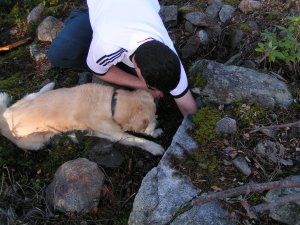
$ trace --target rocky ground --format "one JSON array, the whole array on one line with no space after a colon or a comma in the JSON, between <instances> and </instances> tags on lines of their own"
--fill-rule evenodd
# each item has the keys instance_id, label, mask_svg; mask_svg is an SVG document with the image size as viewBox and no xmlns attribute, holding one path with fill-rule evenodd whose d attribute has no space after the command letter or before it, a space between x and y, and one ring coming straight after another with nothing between
<instances>
[{"instance_id":1,"label":"rocky ground","mask_svg":"<svg viewBox=\"0 0 300 225\"><path fill-rule=\"evenodd\" d=\"M81 157L87 157L90 144L85 138L79 144L75 144L65 137L55 139L42 152L23 152L0 136L0 197L0 221L21 224L126 224L131 210L134 198L145 175L158 164L160 157L154 157L144 152L137 152L133 149L116 144L112 147L121 153L119 166L100 166L106 178L101 193L101 199L97 210L87 215L58 213L47 207L45 197L46 188L50 183L57 168L66 161ZM209 1L181 1L165 0L159 2L166 8L162 16L187 70L198 59L208 59L229 65L243 66L271 73L290 86L295 102L299 104L300 93L299 86L299 61L294 67L281 60L268 61L268 52L259 53L254 50L262 39L261 33L266 29L275 33L277 25L287 25L287 18L300 15L300 3L296 1L247 1L243 6L239 0ZM200 144L202 148L209 149L200 155L190 155L185 163L179 163L177 157L173 158L172 164L180 173L188 175L196 187L206 191L220 191L253 181L258 182L265 182L282 179L290 175L299 175L299 129L286 126L273 136L265 132L249 132L263 125L267 126L291 123L299 120L299 106L294 104L292 108L286 109L275 107L271 109L259 108L248 102L241 102L235 107L230 104L210 104L205 101L205 106L209 106L222 112L234 115L239 124L236 135ZM84 70L59 69L50 67L44 54L50 44L49 40L43 40L36 31L38 23L27 24L27 17L32 9L38 5L39 1L26 1L22 2L1 0L0 5L1 26L0 47L31 37L23 44L17 47L1 51L0 66L0 89L9 93L13 102L30 92L36 90L49 81L55 81L57 88L77 85ZM169 96L158 103L159 123L165 133L156 141L166 148L170 145L173 136L183 119ZM42 1L49 14L62 21L73 8L86 5L84 1L62 1ZM276 159L276 163L269 158L258 157L249 150L265 139L284 146L284 155ZM239 224L278 224L266 214L261 215L259 220L254 220L239 203L239 199L233 199L226 204L228 210L240 216ZM232 165L231 160L237 161L240 154L248 162L248 166L255 168L251 175L247 175L247 169L242 172ZM261 193L255 193L247 197L248 203L257 204L263 201ZM195 97L199 97L199 80L192 79ZM187 14L191 12L200 12L213 16L209 19L198 14ZM229 5L222 12L220 17L221 5ZM171 5L177 6L175 15ZM213 110L203 113L214 114ZM290 167L289 160L295 162ZM299 46L299 29L297 35ZM254 117L250 114L260 114Z\"/></svg>"}]
</instances>

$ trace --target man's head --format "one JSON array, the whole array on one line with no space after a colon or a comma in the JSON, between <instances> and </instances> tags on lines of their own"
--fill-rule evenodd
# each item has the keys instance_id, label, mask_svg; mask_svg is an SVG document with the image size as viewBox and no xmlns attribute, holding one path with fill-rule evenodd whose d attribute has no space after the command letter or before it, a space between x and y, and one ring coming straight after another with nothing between
<instances>
[{"instance_id":1,"label":"man's head","mask_svg":"<svg viewBox=\"0 0 300 225\"><path fill-rule=\"evenodd\" d=\"M178 56L169 47L162 43L158 41L150 41L145 43L138 47L135 53L134 58L135 62L140 70L143 77L148 87L155 88L165 93L168 93L176 87L179 82L180 76L180 62Z\"/></svg>"}]
</instances>

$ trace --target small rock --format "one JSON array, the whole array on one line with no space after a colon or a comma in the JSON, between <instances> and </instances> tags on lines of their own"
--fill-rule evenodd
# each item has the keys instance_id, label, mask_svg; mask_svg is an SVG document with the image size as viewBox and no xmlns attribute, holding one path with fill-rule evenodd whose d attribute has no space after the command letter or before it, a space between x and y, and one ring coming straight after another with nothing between
<instances>
[{"instance_id":1,"label":"small rock","mask_svg":"<svg viewBox=\"0 0 300 225\"><path fill-rule=\"evenodd\" d=\"M32 9L32 11L28 14L27 19L27 23L30 24L37 23L42 21L46 15L46 10L43 5L39 4L41 5L39 5Z\"/></svg>"},{"instance_id":2,"label":"small rock","mask_svg":"<svg viewBox=\"0 0 300 225\"><path fill-rule=\"evenodd\" d=\"M221 5L216 3L213 3L207 7L205 12L213 18L217 18L220 10L222 6Z\"/></svg>"},{"instance_id":3,"label":"small rock","mask_svg":"<svg viewBox=\"0 0 300 225\"><path fill-rule=\"evenodd\" d=\"M235 12L235 8L233 6L229 5L223 5L219 13L219 17L221 21L222 22L224 23L228 21L233 17L233 13Z\"/></svg>"},{"instance_id":4,"label":"small rock","mask_svg":"<svg viewBox=\"0 0 300 225\"><path fill-rule=\"evenodd\" d=\"M176 5L171 5L167 6L161 6L160 11L159 13L166 27L175 26L177 25L178 11L178 6Z\"/></svg>"},{"instance_id":5,"label":"small rock","mask_svg":"<svg viewBox=\"0 0 300 225\"><path fill-rule=\"evenodd\" d=\"M200 45L200 40L198 36L194 35L195 36L191 36L181 50L183 60L184 59L185 59L192 56L197 53L198 49Z\"/></svg>"},{"instance_id":6,"label":"small rock","mask_svg":"<svg viewBox=\"0 0 300 225\"><path fill-rule=\"evenodd\" d=\"M251 169L248 164L244 157L240 156L239 156L233 160L232 161L233 165L241 172L245 175L248 176L252 173Z\"/></svg>"},{"instance_id":7,"label":"small rock","mask_svg":"<svg viewBox=\"0 0 300 225\"><path fill-rule=\"evenodd\" d=\"M202 12L190 12L192 13L188 13L183 17L194 25L197 26L201 26L206 27L214 25L214 22L212 18L208 15Z\"/></svg>"},{"instance_id":8,"label":"small rock","mask_svg":"<svg viewBox=\"0 0 300 225\"><path fill-rule=\"evenodd\" d=\"M252 12L252 11L260 9L262 7L262 3L260 1L248 0L242 0L239 5L239 9L244 13Z\"/></svg>"},{"instance_id":9,"label":"small rock","mask_svg":"<svg viewBox=\"0 0 300 225\"><path fill-rule=\"evenodd\" d=\"M104 180L104 174L101 172L96 163L90 161L84 158L79 158L74 160L67 162L60 166L56 172L53 180L46 190L46 199L48 204L56 210L64 212L76 212L85 213L89 212L93 210L97 207L100 197L101 190Z\"/></svg>"},{"instance_id":10,"label":"small rock","mask_svg":"<svg viewBox=\"0 0 300 225\"><path fill-rule=\"evenodd\" d=\"M239 29L236 29L232 31L230 40L230 44L231 48L236 48L240 46L243 38L244 37L244 33L243 31Z\"/></svg>"},{"instance_id":11,"label":"small rock","mask_svg":"<svg viewBox=\"0 0 300 225\"><path fill-rule=\"evenodd\" d=\"M99 139L95 144L87 149L88 159L98 164L99 165L104 166L109 168L113 168L118 167L123 163L124 159L122 155L118 150L114 148L114 144L111 142L105 139Z\"/></svg>"},{"instance_id":12,"label":"small rock","mask_svg":"<svg viewBox=\"0 0 300 225\"><path fill-rule=\"evenodd\" d=\"M38 27L37 30L37 36L40 41L45 41L52 42L57 35L58 32L64 27L64 23L54 17L50 16L47 16Z\"/></svg>"},{"instance_id":13,"label":"small rock","mask_svg":"<svg viewBox=\"0 0 300 225\"><path fill-rule=\"evenodd\" d=\"M255 148L254 147L254 152L260 157L264 158L270 162L276 164L281 164L287 166L291 166L293 165L293 161L289 159L284 159L286 148L281 144L280 143L267 140L262 140L264 141L259 142Z\"/></svg>"},{"instance_id":14,"label":"small rock","mask_svg":"<svg viewBox=\"0 0 300 225\"><path fill-rule=\"evenodd\" d=\"M216 41L222 33L222 29L220 24L216 24L212 26L207 28L206 30L210 39L214 39L214 41Z\"/></svg>"},{"instance_id":15,"label":"small rock","mask_svg":"<svg viewBox=\"0 0 300 225\"><path fill-rule=\"evenodd\" d=\"M189 33L193 33L195 30L195 26L194 28L193 24L188 21L186 21L185 24L185 31Z\"/></svg>"},{"instance_id":16,"label":"small rock","mask_svg":"<svg viewBox=\"0 0 300 225\"><path fill-rule=\"evenodd\" d=\"M209 43L209 38L207 32L204 30L200 30L197 34L197 35L199 38L201 44L204 45L208 45Z\"/></svg>"},{"instance_id":17,"label":"small rock","mask_svg":"<svg viewBox=\"0 0 300 225\"><path fill-rule=\"evenodd\" d=\"M217 133L222 134L235 134L237 130L237 125L236 120L233 119L228 117L224 117L226 118L223 118L217 122L216 127L215 129Z\"/></svg>"},{"instance_id":18,"label":"small rock","mask_svg":"<svg viewBox=\"0 0 300 225\"><path fill-rule=\"evenodd\" d=\"M37 62L46 58L47 58L47 55L46 50L41 50L37 44L34 43L29 46L31 56L33 57L36 62Z\"/></svg>"}]
</instances>

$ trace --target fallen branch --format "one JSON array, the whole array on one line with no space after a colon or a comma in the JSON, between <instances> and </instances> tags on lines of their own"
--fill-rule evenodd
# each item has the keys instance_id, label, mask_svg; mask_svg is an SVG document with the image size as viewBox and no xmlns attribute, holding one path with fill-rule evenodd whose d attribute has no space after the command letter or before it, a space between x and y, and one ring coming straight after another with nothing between
<instances>
[{"instance_id":1,"label":"fallen branch","mask_svg":"<svg viewBox=\"0 0 300 225\"><path fill-rule=\"evenodd\" d=\"M265 203L264 203L251 207L250 210L255 213L262 213L266 211L268 211L277 207L288 204L290 202L295 201L299 201L300 199L300 193L296 193L298 194L289 195L282 197L277 198L272 201Z\"/></svg>"},{"instance_id":2,"label":"fallen branch","mask_svg":"<svg viewBox=\"0 0 300 225\"><path fill-rule=\"evenodd\" d=\"M283 124L268 126L264 126L253 130L248 133L252 133L263 130L264 129L278 129L282 128L291 127L295 126L300 125L300 120L292 123Z\"/></svg>"},{"instance_id":3,"label":"fallen branch","mask_svg":"<svg viewBox=\"0 0 300 225\"><path fill-rule=\"evenodd\" d=\"M300 187L300 181L282 180L281 181L277 181L257 184L258 183L252 183L235 188L230 189L223 191L209 194L205 196L200 196L192 200L192 205L201 205L208 202L216 200L223 200L230 197L238 196L244 194L248 194L251 192L261 192L267 190L280 189L285 188L289 188Z\"/></svg>"},{"instance_id":4,"label":"fallen branch","mask_svg":"<svg viewBox=\"0 0 300 225\"><path fill-rule=\"evenodd\" d=\"M12 49L22 45L28 42L29 41L33 40L32 39L31 37L28 37L23 39L8 45L1 47L0 46L0 51L8 51Z\"/></svg>"}]
</instances>

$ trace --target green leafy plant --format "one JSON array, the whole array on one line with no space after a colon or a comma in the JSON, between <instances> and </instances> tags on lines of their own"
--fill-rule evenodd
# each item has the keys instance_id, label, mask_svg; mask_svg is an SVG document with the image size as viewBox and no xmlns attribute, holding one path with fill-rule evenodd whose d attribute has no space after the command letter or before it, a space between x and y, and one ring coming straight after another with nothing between
<instances>
[{"instance_id":1,"label":"green leafy plant","mask_svg":"<svg viewBox=\"0 0 300 225\"><path fill-rule=\"evenodd\" d=\"M288 66L290 70L295 72L296 75L300 73L299 65L300 63L300 15L296 17L288 18L287 26L279 26L281 25L276 26L276 30L273 32L266 30L262 32L263 40L258 43L258 47L255 50L263 55L259 62L267 60L271 63L279 62L283 62Z\"/></svg>"},{"instance_id":2,"label":"green leafy plant","mask_svg":"<svg viewBox=\"0 0 300 225\"><path fill-rule=\"evenodd\" d=\"M39 179L34 179L30 182L32 183L32 187L36 190L37 190L37 191L41 189L41 180Z\"/></svg>"}]
</instances>

